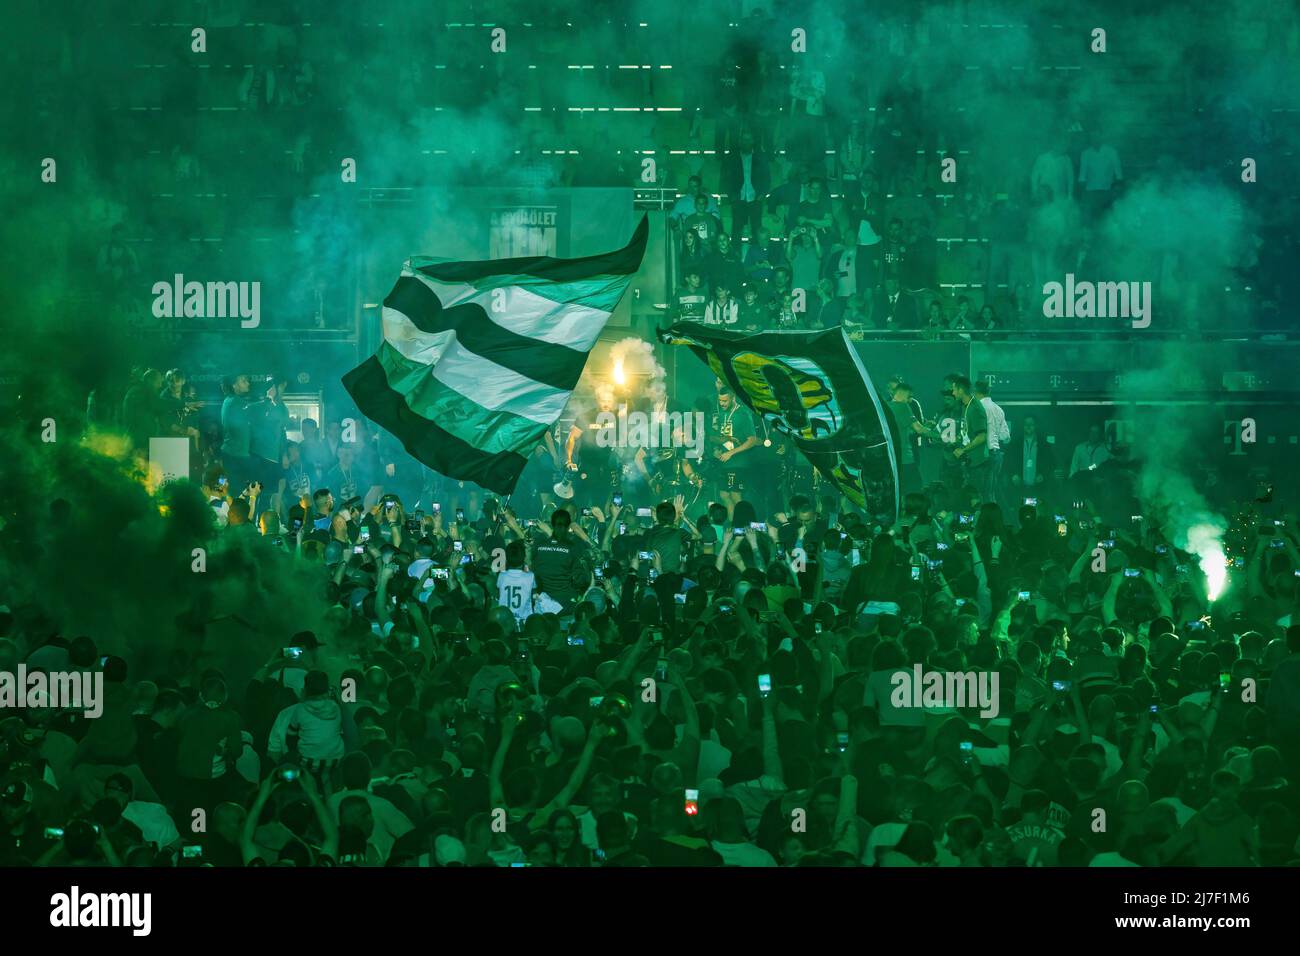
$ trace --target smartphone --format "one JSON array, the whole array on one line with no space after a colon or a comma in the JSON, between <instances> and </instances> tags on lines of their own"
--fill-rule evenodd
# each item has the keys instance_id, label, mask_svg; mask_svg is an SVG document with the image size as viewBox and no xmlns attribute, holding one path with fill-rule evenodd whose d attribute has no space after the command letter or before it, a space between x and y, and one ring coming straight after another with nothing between
<instances>
[{"instance_id":1,"label":"smartphone","mask_svg":"<svg viewBox=\"0 0 1300 956\"><path fill-rule=\"evenodd\" d=\"M291 521L291 530L295 533L302 528L303 522L302 518L292 518Z\"/></svg>"},{"instance_id":2,"label":"smartphone","mask_svg":"<svg viewBox=\"0 0 1300 956\"><path fill-rule=\"evenodd\" d=\"M1199 631L1205 628L1204 622L1199 619L1187 622L1186 627L1189 631Z\"/></svg>"},{"instance_id":3,"label":"smartphone","mask_svg":"<svg viewBox=\"0 0 1300 956\"><path fill-rule=\"evenodd\" d=\"M1032 506L1036 507L1038 503L1038 499L1035 497L1027 497L1023 499L1023 504L1026 506Z\"/></svg>"},{"instance_id":4,"label":"smartphone","mask_svg":"<svg viewBox=\"0 0 1300 956\"><path fill-rule=\"evenodd\" d=\"M746 527L737 527L733 529L733 533L735 537L744 537L745 535L750 529Z\"/></svg>"},{"instance_id":5,"label":"smartphone","mask_svg":"<svg viewBox=\"0 0 1300 956\"><path fill-rule=\"evenodd\" d=\"M958 523L963 526L967 526L973 523L971 514L958 514Z\"/></svg>"},{"instance_id":6,"label":"smartphone","mask_svg":"<svg viewBox=\"0 0 1300 956\"><path fill-rule=\"evenodd\" d=\"M1230 672L1220 672L1219 677L1220 688L1225 692L1229 690L1231 683L1231 676Z\"/></svg>"},{"instance_id":7,"label":"smartphone","mask_svg":"<svg viewBox=\"0 0 1300 956\"><path fill-rule=\"evenodd\" d=\"M927 565L930 571L936 571L942 568L944 563L942 559L932 559L927 562Z\"/></svg>"},{"instance_id":8,"label":"smartphone","mask_svg":"<svg viewBox=\"0 0 1300 956\"><path fill-rule=\"evenodd\" d=\"M361 544L358 544L353 547L353 554L358 555L363 554L365 550L365 546Z\"/></svg>"},{"instance_id":9,"label":"smartphone","mask_svg":"<svg viewBox=\"0 0 1300 956\"><path fill-rule=\"evenodd\" d=\"M761 697L765 698L770 694L772 687L770 674L760 674L758 677L758 688Z\"/></svg>"},{"instance_id":10,"label":"smartphone","mask_svg":"<svg viewBox=\"0 0 1300 956\"><path fill-rule=\"evenodd\" d=\"M668 679L667 666L667 662L664 658L660 658L657 665L655 675L657 682L666 682Z\"/></svg>"},{"instance_id":11,"label":"smartphone","mask_svg":"<svg viewBox=\"0 0 1300 956\"><path fill-rule=\"evenodd\" d=\"M433 502L431 505L431 509L433 513L440 513L441 509L441 505L437 502Z\"/></svg>"},{"instance_id":12,"label":"smartphone","mask_svg":"<svg viewBox=\"0 0 1300 956\"><path fill-rule=\"evenodd\" d=\"M696 816L699 811L698 801L699 797L699 793L698 789L688 789L685 790L685 805L684 810L687 815Z\"/></svg>"},{"instance_id":13,"label":"smartphone","mask_svg":"<svg viewBox=\"0 0 1300 956\"><path fill-rule=\"evenodd\" d=\"M1159 555L1166 555L1168 552L1168 545L1159 544L1154 546L1154 552Z\"/></svg>"},{"instance_id":14,"label":"smartphone","mask_svg":"<svg viewBox=\"0 0 1300 956\"><path fill-rule=\"evenodd\" d=\"M767 532L767 524L764 522L751 522L750 527L753 530L757 532Z\"/></svg>"},{"instance_id":15,"label":"smartphone","mask_svg":"<svg viewBox=\"0 0 1300 956\"><path fill-rule=\"evenodd\" d=\"M1284 519L1274 519L1273 522L1274 527L1285 527L1286 523Z\"/></svg>"},{"instance_id":16,"label":"smartphone","mask_svg":"<svg viewBox=\"0 0 1300 956\"><path fill-rule=\"evenodd\" d=\"M839 752L842 753L847 752L850 737L848 733L841 732L837 734L837 747Z\"/></svg>"},{"instance_id":17,"label":"smartphone","mask_svg":"<svg viewBox=\"0 0 1300 956\"><path fill-rule=\"evenodd\" d=\"M650 635L652 644L657 645L662 643L663 639L662 629L656 628L652 630Z\"/></svg>"},{"instance_id":18,"label":"smartphone","mask_svg":"<svg viewBox=\"0 0 1300 956\"><path fill-rule=\"evenodd\" d=\"M1125 568L1123 573L1125 577L1132 578L1140 577L1140 569L1134 568Z\"/></svg>"},{"instance_id":19,"label":"smartphone","mask_svg":"<svg viewBox=\"0 0 1300 956\"><path fill-rule=\"evenodd\" d=\"M433 570L432 575L434 579L448 580L450 576L450 569L445 567L435 567Z\"/></svg>"},{"instance_id":20,"label":"smartphone","mask_svg":"<svg viewBox=\"0 0 1300 956\"><path fill-rule=\"evenodd\" d=\"M1053 689L1059 692L1069 692L1072 688L1072 681L1068 680L1054 680L1052 684Z\"/></svg>"},{"instance_id":21,"label":"smartphone","mask_svg":"<svg viewBox=\"0 0 1300 956\"><path fill-rule=\"evenodd\" d=\"M48 827L44 829L44 837L47 839L61 839L64 835L65 832L63 828L53 827Z\"/></svg>"},{"instance_id":22,"label":"smartphone","mask_svg":"<svg viewBox=\"0 0 1300 956\"><path fill-rule=\"evenodd\" d=\"M911 569L911 577L913 581L919 581L921 578L921 569L919 565L913 565Z\"/></svg>"},{"instance_id":23,"label":"smartphone","mask_svg":"<svg viewBox=\"0 0 1300 956\"><path fill-rule=\"evenodd\" d=\"M567 646L585 646L585 642L584 638L571 635L567 638Z\"/></svg>"},{"instance_id":24,"label":"smartphone","mask_svg":"<svg viewBox=\"0 0 1300 956\"><path fill-rule=\"evenodd\" d=\"M936 550L940 551L944 551L949 550L949 545L945 542L936 542Z\"/></svg>"},{"instance_id":25,"label":"smartphone","mask_svg":"<svg viewBox=\"0 0 1300 956\"><path fill-rule=\"evenodd\" d=\"M583 507L580 515L584 518L589 518L593 517L592 509L589 507Z\"/></svg>"},{"instance_id":26,"label":"smartphone","mask_svg":"<svg viewBox=\"0 0 1300 956\"><path fill-rule=\"evenodd\" d=\"M674 602L679 605L684 605L686 602L686 594L683 592L679 592L674 595Z\"/></svg>"},{"instance_id":27,"label":"smartphone","mask_svg":"<svg viewBox=\"0 0 1300 956\"><path fill-rule=\"evenodd\" d=\"M959 745L960 752L964 763L970 763L973 759L973 741L961 741Z\"/></svg>"},{"instance_id":28,"label":"smartphone","mask_svg":"<svg viewBox=\"0 0 1300 956\"><path fill-rule=\"evenodd\" d=\"M966 543L969 539L969 532L956 532L954 535L954 541L957 543Z\"/></svg>"},{"instance_id":29,"label":"smartphone","mask_svg":"<svg viewBox=\"0 0 1300 956\"><path fill-rule=\"evenodd\" d=\"M461 508L457 508L455 511L455 518L458 523L463 523L465 520L465 511Z\"/></svg>"},{"instance_id":30,"label":"smartphone","mask_svg":"<svg viewBox=\"0 0 1300 956\"><path fill-rule=\"evenodd\" d=\"M362 525L359 534L359 540L365 541L369 539L371 535L370 529L368 525Z\"/></svg>"},{"instance_id":31,"label":"smartphone","mask_svg":"<svg viewBox=\"0 0 1300 956\"><path fill-rule=\"evenodd\" d=\"M453 552L463 552L463 541L456 539L453 542Z\"/></svg>"},{"instance_id":32,"label":"smartphone","mask_svg":"<svg viewBox=\"0 0 1300 956\"><path fill-rule=\"evenodd\" d=\"M1270 542L1270 548L1281 548L1285 547L1285 541L1281 539L1272 539Z\"/></svg>"},{"instance_id":33,"label":"smartphone","mask_svg":"<svg viewBox=\"0 0 1300 956\"><path fill-rule=\"evenodd\" d=\"M823 625L819 620L814 623L814 633L818 635L823 634Z\"/></svg>"},{"instance_id":34,"label":"smartphone","mask_svg":"<svg viewBox=\"0 0 1300 956\"><path fill-rule=\"evenodd\" d=\"M620 521L618 524L618 534L622 535L626 534L626 529L627 527L625 522Z\"/></svg>"},{"instance_id":35,"label":"smartphone","mask_svg":"<svg viewBox=\"0 0 1300 956\"><path fill-rule=\"evenodd\" d=\"M604 579L604 572L603 567L597 566L593 569L594 575L597 579Z\"/></svg>"},{"instance_id":36,"label":"smartphone","mask_svg":"<svg viewBox=\"0 0 1300 956\"><path fill-rule=\"evenodd\" d=\"M639 507L636 511L636 518L647 519L652 518L653 514L652 509L648 507Z\"/></svg>"},{"instance_id":37,"label":"smartphone","mask_svg":"<svg viewBox=\"0 0 1300 956\"><path fill-rule=\"evenodd\" d=\"M955 606L960 608L965 606L969 602L964 598L955 598Z\"/></svg>"},{"instance_id":38,"label":"smartphone","mask_svg":"<svg viewBox=\"0 0 1300 956\"><path fill-rule=\"evenodd\" d=\"M1245 562L1244 558L1240 557L1236 557L1232 559L1232 567L1236 569L1244 568Z\"/></svg>"},{"instance_id":39,"label":"smartphone","mask_svg":"<svg viewBox=\"0 0 1300 956\"><path fill-rule=\"evenodd\" d=\"M1086 520L1081 520L1078 522L1078 526L1080 529L1085 531L1091 529L1091 522Z\"/></svg>"},{"instance_id":40,"label":"smartphone","mask_svg":"<svg viewBox=\"0 0 1300 956\"><path fill-rule=\"evenodd\" d=\"M590 708L595 709L599 708L603 702L604 698L603 696L594 696L589 698L589 704Z\"/></svg>"},{"instance_id":41,"label":"smartphone","mask_svg":"<svg viewBox=\"0 0 1300 956\"><path fill-rule=\"evenodd\" d=\"M657 569L653 568L650 568L648 574L648 580L653 581L657 579L659 573Z\"/></svg>"},{"instance_id":42,"label":"smartphone","mask_svg":"<svg viewBox=\"0 0 1300 956\"><path fill-rule=\"evenodd\" d=\"M623 503L623 496L621 492L615 492L612 498L613 505L621 507Z\"/></svg>"},{"instance_id":43,"label":"smartphone","mask_svg":"<svg viewBox=\"0 0 1300 956\"><path fill-rule=\"evenodd\" d=\"M286 647L282 648L282 653L285 658L293 660L297 660L301 658L304 652L303 648L299 646L294 646L292 647Z\"/></svg>"},{"instance_id":44,"label":"smartphone","mask_svg":"<svg viewBox=\"0 0 1300 956\"><path fill-rule=\"evenodd\" d=\"M1031 592L1026 590L1018 591L1018 600L1021 602L1025 602L1030 601L1032 597Z\"/></svg>"},{"instance_id":45,"label":"smartphone","mask_svg":"<svg viewBox=\"0 0 1300 956\"><path fill-rule=\"evenodd\" d=\"M204 848L200 845L187 845L182 847L182 859L197 859L202 857Z\"/></svg>"},{"instance_id":46,"label":"smartphone","mask_svg":"<svg viewBox=\"0 0 1300 956\"><path fill-rule=\"evenodd\" d=\"M1099 546L1108 550L1114 548L1116 542L1114 538L1108 538L1099 542Z\"/></svg>"},{"instance_id":47,"label":"smartphone","mask_svg":"<svg viewBox=\"0 0 1300 956\"><path fill-rule=\"evenodd\" d=\"M1159 710L1159 703L1152 703L1149 707L1149 712L1152 714L1157 714Z\"/></svg>"},{"instance_id":48,"label":"smartphone","mask_svg":"<svg viewBox=\"0 0 1300 956\"><path fill-rule=\"evenodd\" d=\"M1140 524L1145 518L1139 514L1131 515L1130 519L1133 524Z\"/></svg>"},{"instance_id":49,"label":"smartphone","mask_svg":"<svg viewBox=\"0 0 1300 956\"><path fill-rule=\"evenodd\" d=\"M102 668L106 667L109 659L108 656L101 656L99 660L99 666Z\"/></svg>"},{"instance_id":50,"label":"smartphone","mask_svg":"<svg viewBox=\"0 0 1300 956\"><path fill-rule=\"evenodd\" d=\"M638 559L641 561L653 561L654 556L653 552L643 550L638 552Z\"/></svg>"},{"instance_id":51,"label":"smartphone","mask_svg":"<svg viewBox=\"0 0 1300 956\"><path fill-rule=\"evenodd\" d=\"M1068 524L1064 521L1059 521L1057 525L1057 530L1058 536L1064 537L1068 535Z\"/></svg>"},{"instance_id":52,"label":"smartphone","mask_svg":"<svg viewBox=\"0 0 1300 956\"><path fill-rule=\"evenodd\" d=\"M279 770L278 775L281 780L287 782L292 782L298 779L300 772L297 767L284 767Z\"/></svg>"}]
</instances>

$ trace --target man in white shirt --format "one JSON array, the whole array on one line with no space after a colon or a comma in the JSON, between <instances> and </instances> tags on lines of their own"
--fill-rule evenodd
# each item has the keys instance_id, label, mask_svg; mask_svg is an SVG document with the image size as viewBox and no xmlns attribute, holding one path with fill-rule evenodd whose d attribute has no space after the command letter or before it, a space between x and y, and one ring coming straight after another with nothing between
<instances>
[{"instance_id":1,"label":"man in white shirt","mask_svg":"<svg viewBox=\"0 0 1300 956\"><path fill-rule=\"evenodd\" d=\"M987 418L986 440L989 454L988 491L987 501L998 501L1004 448L1010 440L1011 435L1004 411L991 399L989 382L981 379L974 384L974 396L983 405Z\"/></svg>"},{"instance_id":2,"label":"man in white shirt","mask_svg":"<svg viewBox=\"0 0 1300 956\"><path fill-rule=\"evenodd\" d=\"M498 594L498 603L509 610L514 617L517 625L521 627L533 610L532 601L535 588L535 575L524 567L527 555L525 543L521 541L512 541L505 549L507 569L498 576L497 584Z\"/></svg>"},{"instance_id":3,"label":"man in white shirt","mask_svg":"<svg viewBox=\"0 0 1300 956\"><path fill-rule=\"evenodd\" d=\"M1110 460L1111 456L1105 443L1101 427L1097 425L1091 425L1089 431L1088 438L1076 446L1073 454L1069 476L1073 478L1081 472L1085 473L1094 470L1102 464Z\"/></svg>"}]
</instances>

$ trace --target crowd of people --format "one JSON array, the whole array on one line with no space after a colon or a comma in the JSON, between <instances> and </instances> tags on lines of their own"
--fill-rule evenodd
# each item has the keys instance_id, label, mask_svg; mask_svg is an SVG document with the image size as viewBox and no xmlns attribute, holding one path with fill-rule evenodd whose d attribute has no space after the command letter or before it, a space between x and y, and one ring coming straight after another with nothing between
<instances>
[{"instance_id":1,"label":"crowd of people","mask_svg":"<svg viewBox=\"0 0 1300 956\"><path fill-rule=\"evenodd\" d=\"M1150 279L1166 306L1165 328L1267 328L1290 295L1294 199L1270 176L1241 190L1239 142L1265 154L1285 146L1288 133L1268 98L1286 84L1244 92L1215 85L1237 62L1268 75L1293 59L1296 23L1284 10L1233 11L1231 31L1198 21L1204 36L1157 76L1133 75L1131 43L1105 57L1085 52L1091 23L1061 23L1048 8L1006 13L971 3L896 5L820 18L783 4L724 3L650 13L615 5L591 19L559 5L542 17L526 3L493 4L492 18L509 29L506 50L498 52L480 18L398 2L368 11L303 11L298 4L201 4L206 49L170 31L164 13L144 14L130 28L92 23L34 32L31 43L44 68L21 75L13 134L34 151L47 148L47 125L66 115L63 151L102 195L90 226L72 237L97 297L151 326L193 328L204 320L151 319L147 291L154 279L204 270L265 278L269 322L281 328L350 328L346 271L369 240L354 201L369 187L646 186L644 160L660 164L649 185L681 194L673 221L685 221L669 296L690 314L727 291L720 309L759 310L770 326L832 324L839 315L868 330L951 332L1060 328L1042 315L1041 284L1065 278ZM305 230L312 242L284 282L263 253L267 241L287 243ZM1107 18L1112 34L1140 35L1147 24L1116 5ZM1201 219L1212 240L1195 242L1153 219ZM360 188L338 194L340 156L361 162ZM1128 187L1142 183L1148 192L1114 223L1106 218ZM696 266L706 301L679 298ZM1022 40L1007 48L988 42L991 24ZM407 23L400 55L383 21ZM791 26L808 31L807 50L792 50ZM68 81L78 72L97 78L87 89ZM784 300L792 288L805 291L800 309Z\"/></svg>"},{"instance_id":2,"label":"crowd of people","mask_svg":"<svg viewBox=\"0 0 1300 956\"><path fill-rule=\"evenodd\" d=\"M584 458L583 428L541 450L543 478L503 499L446 478L424 481L384 454L374 433L302 423L300 441L287 442L273 382L252 388L246 375L229 378L221 442L196 467L217 547L245 548L256 577L302 576L315 607L298 609L315 627L261 635L255 662L201 652L180 658L101 649L94 633L68 633L25 581L6 581L0 594L0 671L88 672L104 680L100 717L42 705L0 713L0 862L6 865L247 866L1043 866L1278 865L1296 862L1300 820L1300 643L1297 514L1279 500L1236 504L1211 551L1177 534L1177 516L1148 514L1120 476L1128 456L1097 431L1077 447L1068 466L1039 461L1029 419L1004 448L1002 478L990 478L990 444L1010 432L984 387L955 374L945 382L952 409L928 417L899 378L890 383L904 487L895 523L850 507L810 470L739 465L764 445L747 410L720 386L701 459L662 471L639 456L607 468ZM149 373L123 403L121 428L155 428L149 393L184 413L184 375ZM910 674L977 675L992 697L916 700L895 690ZM48 507L62 517L88 506L69 486ZM279 460L258 457L270 435Z\"/></svg>"}]
</instances>

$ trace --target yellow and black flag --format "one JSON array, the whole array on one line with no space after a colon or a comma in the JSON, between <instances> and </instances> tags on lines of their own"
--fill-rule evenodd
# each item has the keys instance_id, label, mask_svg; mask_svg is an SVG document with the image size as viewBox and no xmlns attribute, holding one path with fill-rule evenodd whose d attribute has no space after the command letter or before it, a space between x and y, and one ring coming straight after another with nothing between
<instances>
[{"instance_id":1,"label":"yellow and black flag","mask_svg":"<svg viewBox=\"0 0 1300 956\"><path fill-rule=\"evenodd\" d=\"M764 332L742 335L694 323L680 323L658 333L666 344L689 346L764 424L785 433L819 473L848 499L886 526L897 519L899 503L897 432L893 418L883 406L862 363L840 327L816 332Z\"/></svg>"}]
</instances>

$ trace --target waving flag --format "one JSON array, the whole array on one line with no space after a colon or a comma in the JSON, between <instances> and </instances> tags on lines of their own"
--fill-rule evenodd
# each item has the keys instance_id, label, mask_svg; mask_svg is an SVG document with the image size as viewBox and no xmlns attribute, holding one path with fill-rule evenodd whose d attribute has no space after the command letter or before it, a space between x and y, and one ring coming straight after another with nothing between
<instances>
[{"instance_id":1,"label":"waving flag","mask_svg":"<svg viewBox=\"0 0 1300 956\"><path fill-rule=\"evenodd\" d=\"M844 496L886 525L897 519L899 490L895 422L882 406L862 363L840 327L818 332L763 332L746 336L693 323L681 323L659 333L664 343L689 346L756 416L760 416L767 425L789 435L800 452Z\"/></svg>"},{"instance_id":2,"label":"waving flag","mask_svg":"<svg viewBox=\"0 0 1300 956\"><path fill-rule=\"evenodd\" d=\"M627 246L614 252L576 259L538 257L462 262L417 257L408 260L382 309L383 341L375 355L343 377L343 383L364 415L399 439L409 453L435 471L509 495L534 448L559 417L579 379L589 353L643 259L649 223L643 218Z\"/></svg>"}]
</instances>

